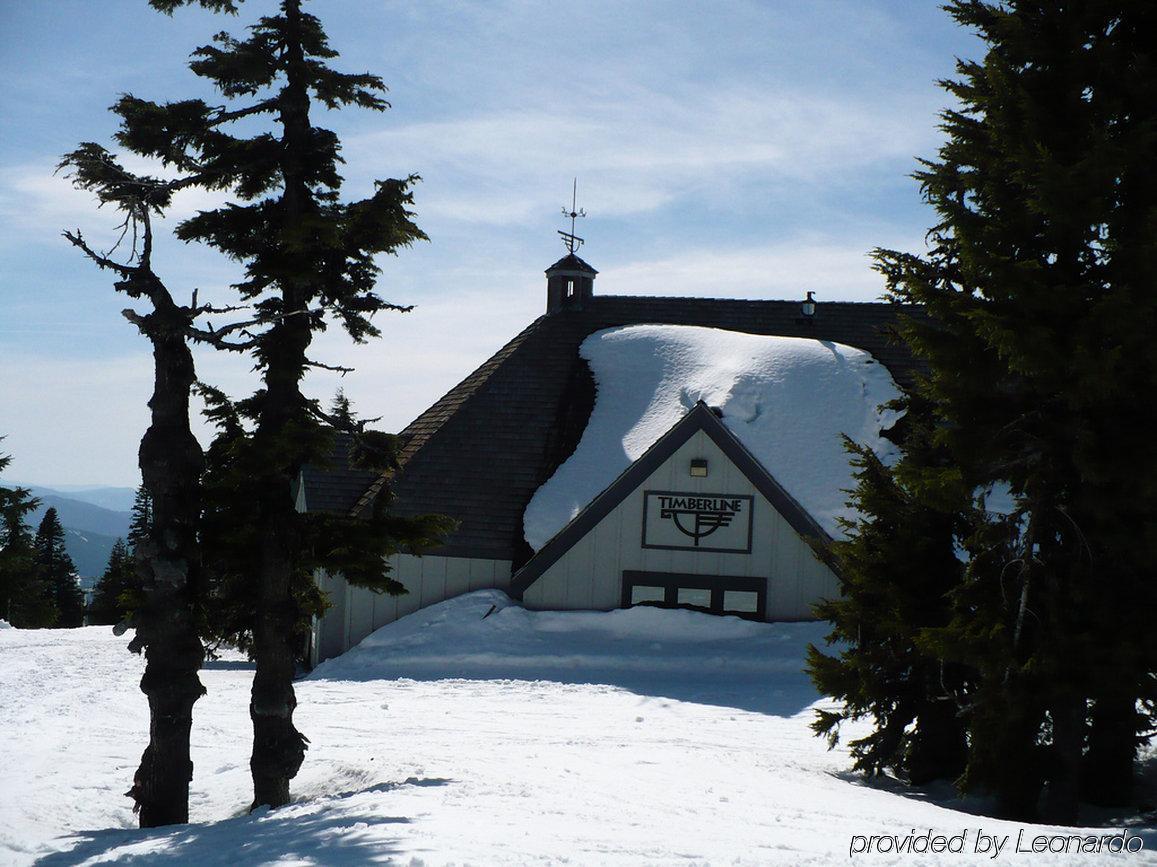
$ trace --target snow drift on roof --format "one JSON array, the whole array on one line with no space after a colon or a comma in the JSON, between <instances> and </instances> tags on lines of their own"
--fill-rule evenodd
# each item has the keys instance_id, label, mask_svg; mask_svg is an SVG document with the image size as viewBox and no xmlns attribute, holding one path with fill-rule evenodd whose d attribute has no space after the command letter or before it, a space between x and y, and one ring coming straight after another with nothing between
<instances>
[{"instance_id":1,"label":"snow drift on roof","mask_svg":"<svg viewBox=\"0 0 1157 867\"><path fill-rule=\"evenodd\" d=\"M535 494L524 513L524 537L536 551L701 400L722 410L724 424L831 536L842 537L837 518L855 516L845 502L855 479L840 434L870 447L888 463L898 456L894 445L880 435L898 419L898 413L881 407L901 394L887 370L867 352L841 344L813 339L755 335L697 326L639 325L602 330L587 337L579 352L590 363L598 388L592 415L575 452Z\"/></svg>"}]
</instances>

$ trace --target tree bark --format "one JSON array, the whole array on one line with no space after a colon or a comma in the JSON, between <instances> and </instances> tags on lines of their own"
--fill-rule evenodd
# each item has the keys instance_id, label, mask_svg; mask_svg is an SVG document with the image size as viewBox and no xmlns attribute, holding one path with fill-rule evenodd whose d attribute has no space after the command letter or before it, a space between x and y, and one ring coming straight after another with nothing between
<instances>
[{"instance_id":1,"label":"tree bark","mask_svg":"<svg viewBox=\"0 0 1157 867\"><path fill-rule=\"evenodd\" d=\"M993 787L996 798L995 817L1024 822L1037 820L1042 781L1037 741L1042 715L1035 709L1019 707L1009 701L1005 705L1006 720L1003 730L997 734L998 746L990 751L1000 762L1002 757L1007 757L1007 765L1002 768Z\"/></svg>"},{"instance_id":2,"label":"tree bark","mask_svg":"<svg viewBox=\"0 0 1157 867\"><path fill-rule=\"evenodd\" d=\"M1134 765L1137 749L1137 728L1138 718L1135 697L1127 692L1115 695L1101 695L1095 702L1082 774L1082 797L1089 802L1101 806L1125 806L1132 803L1134 792Z\"/></svg>"},{"instance_id":3,"label":"tree bark","mask_svg":"<svg viewBox=\"0 0 1157 867\"><path fill-rule=\"evenodd\" d=\"M1052 724L1052 747L1050 751L1049 778L1043 808L1043 818L1049 822L1062 825L1075 825L1078 819L1081 764L1085 736L1086 708L1084 699L1079 696L1063 696L1054 701L1050 712Z\"/></svg>"},{"instance_id":4,"label":"tree bark","mask_svg":"<svg viewBox=\"0 0 1157 867\"><path fill-rule=\"evenodd\" d=\"M918 716L917 726L903 766L912 785L923 785L938 779L955 780L963 771L967 762L967 745L965 729L954 702L932 700L924 703L922 712Z\"/></svg>"},{"instance_id":5,"label":"tree bark","mask_svg":"<svg viewBox=\"0 0 1157 867\"><path fill-rule=\"evenodd\" d=\"M307 740L294 726L293 715L297 703L293 683L296 662L293 637L298 612L289 587L293 564L289 555L293 518L290 486L284 478L264 479L267 488L262 494L264 518L261 525L262 547L258 610L254 638L255 675L252 690L250 712L254 733L251 769L254 787L253 809L265 805L276 808L290 802L290 782L303 763ZM289 503L290 514L283 513Z\"/></svg>"},{"instance_id":6,"label":"tree bark","mask_svg":"<svg viewBox=\"0 0 1157 867\"><path fill-rule=\"evenodd\" d=\"M267 333L263 347L266 359L265 396L254 441L259 459L269 461L271 467L261 480L258 521L261 534L261 559L254 641L255 674L250 709L255 734L250 766L254 784L254 808L264 805L276 808L290 803L290 783L303 762L308 739L294 727L293 714L297 704L293 684L298 613L292 587L296 570L296 511L292 490L302 463L293 440L295 425L305 419L305 399L299 388L312 335L306 311L311 293L313 263L305 252L298 255L298 223L312 205L311 190L304 179L311 134L301 32L300 0L284 0L282 6L286 19L286 84L279 97L280 119L283 126L281 228L287 275L280 283L283 316Z\"/></svg>"},{"instance_id":7,"label":"tree bark","mask_svg":"<svg viewBox=\"0 0 1157 867\"><path fill-rule=\"evenodd\" d=\"M147 539L136 547L136 564L144 592L144 602L135 615L136 636L129 648L146 653L146 669L140 684L150 706L150 739L128 795L134 798L142 828L188 822L188 797L193 768L188 747L193 705L206 692L197 675L205 656L196 626L193 603L199 580L200 561L197 532L201 508L200 487L204 456L189 427L189 394L196 375L188 344L189 312L177 306L157 279L151 277L149 294L155 310L137 322L153 344L155 369L154 392L149 402L151 423L142 440L138 456L144 486L153 500L153 520Z\"/></svg>"}]
</instances>

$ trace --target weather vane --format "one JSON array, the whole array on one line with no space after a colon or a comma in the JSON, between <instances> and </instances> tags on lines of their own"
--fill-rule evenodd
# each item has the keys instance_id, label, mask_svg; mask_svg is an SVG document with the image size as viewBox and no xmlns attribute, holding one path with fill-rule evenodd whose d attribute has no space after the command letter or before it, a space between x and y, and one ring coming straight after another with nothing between
<instances>
[{"instance_id":1,"label":"weather vane","mask_svg":"<svg viewBox=\"0 0 1157 867\"><path fill-rule=\"evenodd\" d=\"M577 178L575 178L572 193L572 206L569 210L564 206L562 210L562 215L571 218L571 229L569 233L559 230L558 232L562 237L564 244L572 255L584 244L584 239L574 234L576 218L587 216L584 209L576 209L577 197Z\"/></svg>"}]
</instances>

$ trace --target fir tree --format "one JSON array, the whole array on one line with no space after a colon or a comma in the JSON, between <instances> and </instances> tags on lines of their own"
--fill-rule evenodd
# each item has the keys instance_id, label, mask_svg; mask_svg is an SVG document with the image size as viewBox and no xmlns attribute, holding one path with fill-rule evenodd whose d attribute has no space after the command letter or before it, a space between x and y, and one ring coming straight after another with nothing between
<instances>
[{"instance_id":1,"label":"fir tree","mask_svg":"<svg viewBox=\"0 0 1157 867\"><path fill-rule=\"evenodd\" d=\"M221 33L214 44L196 50L190 68L216 86L227 106L215 106L196 99L157 104L125 96L116 106L125 121L120 141L140 155L157 158L202 186L231 190L239 202L198 214L178 226L178 238L206 243L245 265L245 277L236 289L255 314L233 347L253 353L264 387L232 409L220 404L212 410L230 426L211 456L218 459L211 524L222 531L212 546L220 588L241 587L234 611L243 612L257 666L252 695L254 805L282 806L289 801L289 784L303 761L306 741L293 725L295 661L308 620L322 605L312 575L320 551L349 571L346 578L389 590L398 588L384 573L380 553L396 543L389 538L364 538L372 518L351 522L298 515L294 494L303 465L328 459L330 417L301 393L307 369L327 366L308 358L309 344L330 318L358 342L379 334L369 318L382 310L407 310L375 295L376 255L395 251L425 237L410 219L412 177L378 182L372 196L349 204L340 201L340 146L335 134L312 123L310 112L352 105L378 111L387 108L382 81L374 75L338 73L327 64L334 57L319 19L302 11L302 0L281 0L278 14L262 17L242 40ZM393 538L428 538L439 522L390 519ZM346 532L371 545L354 558L342 537ZM180 0L153 3L170 12ZM255 131L267 119L274 131Z\"/></svg>"},{"instance_id":2,"label":"fir tree","mask_svg":"<svg viewBox=\"0 0 1157 867\"><path fill-rule=\"evenodd\" d=\"M1014 514L977 523L965 544L970 558L947 625L926 630L920 640L928 653L976 672L967 694L970 751L963 786L996 792L1003 815L1030 820L1044 792L1044 810L1052 822L1074 823L1083 775L1087 792L1108 801L1129 790L1136 742L1147 722L1131 708L1152 695L1157 639L1142 612L1154 610L1154 518L1157 467L1138 428L1139 399L1157 379L1157 358L1150 335L1157 329L1157 232L1157 184L1151 167L1157 150L1157 6L1137 0L1122 3L955 0L947 9L961 23L976 29L989 46L983 62L958 62L958 79L943 83L960 105L943 113L947 142L916 176L939 217L926 257L878 250L877 259L895 299L920 305L929 316L907 322L904 338L931 369L920 393L933 406L938 444L950 454L951 467L929 467L924 475L933 486L950 474L979 493L1006 486L1015 498ZM1109 754L1110 777L1090 773L1085 751Z\"/></svg>"},{"instance_id":3,"label":"fir tree","mask_svg":"<svg viewBox=\"0 0 1157 867\"><path fill-rule=\"evenodd\" d=\"M84 611L84 596L77 579L76 569L66 549L64 529L60 523L55 508L50 507L46 511L38 527L34 541L34 565L41 581L49 587L58 614L55 626L66 627L75 627L83 625Z\"/></svg>"},{"instance_id":4,"label":"fir tree","mask_svg":"<svg viewBox=\"0 0 1157 867\"><path fill-rule=\"evenodd\" d=\"M843 701L839 711L819 711L812 728L835 745L842 722L871 716L874 731L850 743L855 769L876 775L889 768L915 785L940 778L953 780L963 771L966 751L964 723L956 700L969 674L959 665L946 664L924 651L919 642L922 629L946 625L950 615L949 592L960 583L963 566L954 554L954 539L967 524L959 490L934 496L911 477L907 467L929 461L930 431L926 405L911 396L899 402L907 411L903 422L905 457L895 469L885 466L873 451L844 438L858 480L849 500L862 517L843 523L849 538L831 545L840 581L841 597L817 604L815 614L834 625L826 640L847 646L838 656L829 656L809 646L807 670L820 691Z\"/></svg>"},{"instance_id":5,"label":"fir tree","mask_svg":"<svg viewBox=\"0 0 1157 867\"><path fill-rule=\"evenodd\" d=\"M35 552L32 535L24 519L39 505L27 489L0 487L0 616L14 626L25 628L35 628L53 625L57 618L56 606L49 586L41 578L35 566ZM0 455L0 473L6 468L12 459L6 455Z\"/></svg>"},{"instance_id":6,"label":"fir tree","mask_svg":"<svg viewBox=\"0 0 1157 867\"><path fill-rule=\"evenodd\" d=\"M139 585L136 575L136 568L133 555L123 539L118 538L113 545L107 566L95 589L92 603L89 609L89 624L94 625L114 625L124 620L127 614L139 605Z\"/></svg>"},{"instance_id":7,"label":"fir tree","mask_svg":"<svg viewBox=\"0 0 1157 867\"><path fill-rule=\"evenodd\" d=\"M129 530L127 538L127 544L130 552L135 552L139 544L148 539L151 530L153 519L152 499L145 486L141 485L137 489L131 510Z\"/></svg>"}]
</instances>

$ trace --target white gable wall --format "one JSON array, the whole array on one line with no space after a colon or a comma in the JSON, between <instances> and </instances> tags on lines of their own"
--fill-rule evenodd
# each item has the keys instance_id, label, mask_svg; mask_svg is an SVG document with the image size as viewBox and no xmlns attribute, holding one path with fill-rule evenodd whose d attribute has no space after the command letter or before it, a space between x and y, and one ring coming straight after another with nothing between
<instances>
[{"instance_id":1,"label":"white gable wall","mask_svg":"<svg viewBox=\"0 0 1157 867\"><path fill-rule=\"evenodd\" d=\"M523 592L523 603L531 609L588 609L609 610L622 606L622 573L626 570L673 573L767 578L766 618L770 620L793 620L814 618L810 606L820 599L839 595L837 577L706 434L700 429L637 488ZM644 490L678 491L691 494L748 495L755 497L751 554L642 548ZM690 478L689 465L692 458L706 458L710 464L707 478Z\"/></svg>"}]
</instances>

